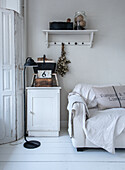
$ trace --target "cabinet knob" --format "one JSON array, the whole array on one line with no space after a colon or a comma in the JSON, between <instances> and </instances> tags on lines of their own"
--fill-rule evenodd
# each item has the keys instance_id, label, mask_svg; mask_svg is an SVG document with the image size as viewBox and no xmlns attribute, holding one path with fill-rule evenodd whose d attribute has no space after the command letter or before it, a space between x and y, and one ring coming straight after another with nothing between
<instances>
[{"instance_id":1,"label":"cabinet knob","mask_svg":"<svg viewBox=\"0 0 125 170\"><path fill-rule=\"evenodd\" d=\"M18 69L23 71L24 67L23 69L23 65L19 64L21 65L18 65Z\"/></svg>"},{"instance_id":2,"label":"cabinet knob","mask_svg":"<svg viewBox=\"0 0 125 170\"><path fill-rule=\"evenodd\" d=\"M34 114L34 112L30 111L31 114Z\"/></svg>"}]
</instances>

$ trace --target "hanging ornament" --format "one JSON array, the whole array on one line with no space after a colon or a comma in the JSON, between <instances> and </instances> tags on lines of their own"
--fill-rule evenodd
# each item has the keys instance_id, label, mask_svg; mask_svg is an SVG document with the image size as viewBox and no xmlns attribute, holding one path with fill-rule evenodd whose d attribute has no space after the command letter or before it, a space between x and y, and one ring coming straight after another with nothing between
<instances>
[{"instance_id":1,"label":"hanging ornament","mask_svg":"<svg viewBox=\"0 0 125 170\"><path fill-rule=\"evenodd\" d=\"M69 60L67 60L66 55L65 57L66 53L64 49L64 43L62 43L62 46L61 57L59 57L57 64L57 69L58 75L59 73L62 77L69 71L68 66L68 64L72 62Z\"/></svg>"}]
</instances>

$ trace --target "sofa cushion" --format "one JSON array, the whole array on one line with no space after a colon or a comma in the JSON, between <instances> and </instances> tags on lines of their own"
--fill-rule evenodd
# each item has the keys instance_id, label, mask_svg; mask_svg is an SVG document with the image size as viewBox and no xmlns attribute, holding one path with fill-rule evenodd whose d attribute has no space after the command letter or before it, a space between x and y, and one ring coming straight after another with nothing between
<instances>
[{"instance_id":1,"label":"sofa cushion","mask_svg":"<svg viewBox=\"0 0 125 170\"><path fill-rule=\"evenodd\" d=\"M96 107L97 107L97 102L95 94L92 87L105 87L112 86L112 84L108 85L98 85L84 84L77 84L73 90L73 92L80 94L84 99L89 109ZM119 82L118 84L115 84L115 86L119 86Z\"/></svg>"},{"instance_id":2,"label":"sofa cushion","mask_svg":"<svg viewBox=\"0 0 125 170\"><path fill-rule=\"evenodd\" d=\"M101 109L119 108L121 107L124 108L125 106L125 86L111 86L107 87L93 87L93 90L95 94L97 100L98 108Z\"/></svg>"},{"instance_id":3,"label":"sofa cushion","mask_svg":"<svg viewBox=\"0 0 125 170\"><path fill-rule=\"evenodd\" d=\"M73 90L73 92L80 94L84 99L88 107L88 108L92 108L97 106L97 103L95 94L92 88L92 85L84 84L77 84Z\"/></svg>"}]
</instances>

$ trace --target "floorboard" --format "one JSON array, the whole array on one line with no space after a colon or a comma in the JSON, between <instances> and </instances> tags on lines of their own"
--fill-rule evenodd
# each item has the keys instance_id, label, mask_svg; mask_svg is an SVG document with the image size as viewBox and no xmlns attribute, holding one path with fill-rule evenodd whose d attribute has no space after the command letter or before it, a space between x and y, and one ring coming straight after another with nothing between
<instances>
[{"instance_id":1,"label":"floorboard","mask_svg":"<svg viewBox=\"0 0 125 170\"><path fill-rule=\"evenodd\" d=\"M82 152L77 152L75 148L73 148L71 141L66 131L62 131L60 135L60 137L47 137L35 138L41 142L41 146L39 148L31 150L24 148L23 145L24 140L22 138L20 141L9 144L4 145L0 145L0 170L23 170L27 169L32 170L37 170L41 169L46 170L71 170L88 170L92 169L99 170L125 170L125 150L123 149L119 150L121 149L116 150L116 154L114 155L109 153L102 149L87 149ZM34 138L28 138L32 140Z\"/></svg>"},{"instance_id":2,"label":"floorboard","mask_svg":"<svg viewBox=\"0 0 125 170\"><path fill-rule=\"evenodd\" d=\"M125 165L122 163L117 164L115 163L95 163L97 164L93 163L81 162L80 163L74 162L65 162L67 163L61 162L36 162L38 163L26 162L21 163L19 162L12 163L8 162L10 163L0 163L0 170L17 170L15 169L22 170L28 170L26 169L33 170L123 170L125 169Z\"/></svg>"}]
</instances>

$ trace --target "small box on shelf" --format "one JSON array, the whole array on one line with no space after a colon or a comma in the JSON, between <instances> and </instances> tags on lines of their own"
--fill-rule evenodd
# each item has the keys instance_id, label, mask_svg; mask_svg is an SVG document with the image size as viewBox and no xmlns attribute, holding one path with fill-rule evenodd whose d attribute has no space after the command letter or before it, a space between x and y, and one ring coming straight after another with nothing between
<instances>
[{"instance_id":1,"label":"small box on shelf","mask_svg":"<svg viewBox=\"0 0 125 170\"><path fill-rule=\"evenodd\" d=\"M52 87L52 78L36 78L35 81L35 87Z\"/></svg>"},{"instance_id":2,"label":"small box on shelf","mask_svg":"<svg viewBox=\"0 0 125 170\"><path fill-rule=\"evenodd\" d=\"M50 30L73 30L73 22L50 22L49 25Z\"/></svg>"},{"instance_id":3,"label":"small box on shelf","mask_svg":"<svg viewBox=\"0 0 125 170\"><path fill-rule=\"evenodd\" d=\"M52 74L52 78L38 78L37 74L34 74L32 79L31 86L32 87L58 87L59 85L57 75L58 74L54 73Z\"/></svg>"}]
</instances>

